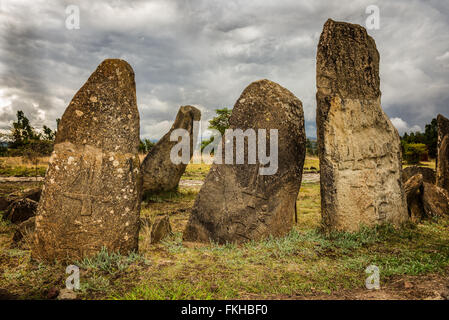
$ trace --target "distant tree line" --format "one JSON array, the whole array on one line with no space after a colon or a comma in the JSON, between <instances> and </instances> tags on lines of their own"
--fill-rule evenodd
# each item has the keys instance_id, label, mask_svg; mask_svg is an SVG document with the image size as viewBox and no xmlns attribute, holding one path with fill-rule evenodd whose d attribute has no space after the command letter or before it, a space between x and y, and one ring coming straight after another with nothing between
<instances>
[{"instance_id":1,"label":"distant tree line","mask_svg":"<svg viewBox=\"0 0 449 320\"><path fill-rule=\"evenodd\" d=\"M11 127L8 133L0 133L0 156L7 157L24 157L34 162L37 157L49 156L53 150L54 142L57 131L45 126L39 131L32 127L29 120L25 115L24 112L19 110L17 113L17 120L13 122ZM139 148L139 152L144 153L148 153L149 151L155 144L148 139L144 139L140 141ZM60 118L56 120L57 127L59 124Z\"/></svg>"},{"instance_id":2,"label":"distant tree line","mask_svg":"<svg viewBox=\"0 0 449 320\"><path fill-rule=\"evenodd\" d=\"M25 115L23 111L17 111L17 120L13 122L9 133L0 133L0 156L19 156L28 158L32 161L37 157L46 156L50 155L53 149L54 141L56 135L56 131L44 125L41 131L35 130L31 125L29 120ZM420 132L405 133L401 138L401 147L403 155L403 159L410 164L417 164L421 161L427 161L431 158L436 158L437 154L437 121L435 117L430 124L426 124L424 133ZM209 121L209 129L213 129L218 130L223 136L229 125L229 119L233 110L226 108L216 109L217 115ZM317 141L312 139L306 139L306 155L317 156ZM145 154L156 144L148 139L142 139L139 145L139 152ZM212 136L210 139L202 141L201 150L214 140ZM56 119L58 126L60 119Z\"/></svg>"}]
</instances>

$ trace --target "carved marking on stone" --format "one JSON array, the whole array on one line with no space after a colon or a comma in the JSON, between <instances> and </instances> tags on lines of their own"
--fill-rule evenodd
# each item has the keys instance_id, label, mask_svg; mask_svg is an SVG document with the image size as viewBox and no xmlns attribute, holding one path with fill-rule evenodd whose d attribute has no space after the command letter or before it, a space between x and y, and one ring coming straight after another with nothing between
<instances>
[{"instance_id":1,"label":"carved marking on stone","mask_svg":"<svg viewBox=\"0 0 449 320\"><path fill-rule=\"evenodd\" d=\"M94 162L92 163L90 158L91 154L88 154L85 148L85 154L80 157L81 166L78 174L70 184L71 191L62 193L64 197L72 200L81 201L81 207L80 216L88 216L92 215L93 201L104 203L112 201L103 197L102 195L95 195L92 186L98 185L103 159L103 155L94 155ZM79 186L82 186L82 190L77 190ZM91 165L86 165L86 163L91 163Z\"/></svg>"},{"instance_id":2,"label":"carved marking on stone","mask_svg":"<svg viewBox=\"0 0 449 320\"><path fill-rule=\"evenodd\" d=\"M242 191L242 193L248 196L249 196L248 203L247 207L254 209L256 208L256 203L257 199L268 200L268 198L262 195L258 194L259 185L260 177L264 178L258 174L259 170L260 164L258 164L254 167L256 168L253 174L253 177L248 189ZM251 186L255 186L252 189Z\"/></svg>"}]
</instances>

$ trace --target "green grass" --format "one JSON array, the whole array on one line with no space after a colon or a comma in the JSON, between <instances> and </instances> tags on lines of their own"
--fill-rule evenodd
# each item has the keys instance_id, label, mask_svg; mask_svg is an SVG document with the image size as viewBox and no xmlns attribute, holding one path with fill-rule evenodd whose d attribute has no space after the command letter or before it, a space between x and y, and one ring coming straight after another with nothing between
<instances>
[{"instance_id":1,"label":"green grass","mask_svg":"<svg viewBox=\"0 0 449 320\"><path fill-rule=\"evenodd\" d=\"M95 271L101 271L112 275L118 272L122 272L126 270L129 266L136 262L143 262L148 263L142 256L135 252L132 253L127 256L124 256L119 253L109 252L103 247L101 251L95 256L91 258L86 258L80 262L74 263L78 266L85 269L89 269Z\"/></svg>"},{"instance_id":2,"label":"green grass","mask_svg":"<svg viewBox=\"0 0 449 320\"><path fill-rule=\"evenodd\" d=\"M319 170L320 166L319 165L319 161L318 157L313 157L307 156L304 163L304 170L311 170L312 167L316 168L316 170Z\"/></svg>"},{"instance_id":3,"label":"green grass","mask_svg":"<svg viewBox=\"0 0 449 320\"><path fill-rule=\"evenodd\" d=\"M148 194L144 196L144 200L147 202L159 203L170 202L176 202L180 200L187 199L194 199L196 196L197 192L194 191L189 189L183 189L181 188L177 190L161 192L156 194Z\"/></svg>"},{"instance_id":4,"label":"green grass","mask_svg":"<svg viewBox=\"0 0 449 320\"><path fill-rule=\"evenodd\" d=\"M206 164L193 164L191 163L187 165L186 170L184 174L181 179L186 180L203 180L207 175L209 171L210 167L210 165Z\"/></svg>"},{"instance_id":5,"label":"green grass","mask_svg":"<svg viewBox=\"0 0 449 320\"><path fill-rule=\"evenodd\" d=\"M213 299L213 294L208 289L208 283L199 283L193 284L187 281L182 281L176 280L174 281L161 284L163 285L155 284L156 285L146 284L138 285L129 292L122 296L113 296L114 299L137 300L172 300L195 299L208 300Z\"/></svg>"},{"instance_id":6,"label":"green grass","mask_svg":"<svg viewBox=\"0 0 449 320\"><path fill-rule=\"evenodd\" d=\"M364 269L373 263L380 268L381 280L383 284L391 280L393 276L439 273L447 275L449 263L449 246L448 221L443 219L427 222L419 226L408 225L401 229L386 225L370 228L363 227L358 233L337 232L327 235L320 232L319 225L301 216L300 223L309 224L295 227L287 236L279 239L272 238L261 241L255 241L240 245L229 244L223 245L212 244L196 247L184 246L178 233L173 240L163 242L152 255L156 268L154 273L126 293L114 295L114 298L131 299L168 299L177 298L215 299L306 295L312 292L331 293L344 289L363 288L366 275Z\"/></svg>"},{"instance_id":7,"label":"green grass","mask_svg":"<svg viewBox=\"0 0 449 320\"><path fill-rule=\"evenodd\" d=\"M303 215L314 214L318 214L320 211L320 199L319 195L320 191L320 187L319 183L303 183L297 200L298 214Z\"/></svg>"},{"instance_id":8,"label":"green grass","mask_svg":"<svg viewBox=\"0 0 449 320\"><path fill-rule=\"evenodd\" d=\"M23 166L0 166L0 176L13 177L35 177L36 175L41 177L45 176L46 170L46 166L39 166L37 170L37 175L36 173L36 169L31 167Z\"/></svg>"},{"instance_id":9,"label":"green grass","mask_svg":"<svg viewBox=\"0 0 449 320\"><path fill-rule=\"evenodd\" d=\"M430 168L435 170L436 168L436 164L435 159L431 159L430 161L422 161L418 164L416 164L416 166L425 167ZM404 161L403 164L403 168L410 167L408 166L413 166L415 165L408 164Z\"/></svg>"}]
</instances>

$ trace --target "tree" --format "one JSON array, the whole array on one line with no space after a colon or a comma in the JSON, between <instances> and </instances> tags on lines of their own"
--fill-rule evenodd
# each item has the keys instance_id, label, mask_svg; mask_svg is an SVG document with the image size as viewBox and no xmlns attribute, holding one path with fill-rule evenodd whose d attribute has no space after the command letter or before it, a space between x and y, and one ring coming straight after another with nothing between
<instances>
[{"instance_id":1,"label":"tree","mask_svg":"<svg viewBox=\"0 0 449 320\"><path fill-rule=\"evenodd\" d=\"M434 119L432 119L431 123L426 125L425 127L425 131L424 136L426 146L427 144L429 155L430 157L435 158L437 157L437 139L438 135L437 120L435 117Z\"/></svg>"},{"instance_id":2,"label":"tree","mask_svg":"<svg viewBox=\"0 0 449 320\"><path fill-rule=\"evenodd\" d=\"M438 137L437 121L435 117L430 124L426 124L424 133L418 132L404 133L401 139L401 144L405 159L405 146L408 144L424 144L427 149L427 154L432 158L436 158L437 154L437 135Z\"/></svg>"},{"instance_id":3,"label":"tree","mask_svg":"<svg viewBox=\"0 0 449 320\"><path fill-rule=\"evenodd\" d=\"M17 121L12 123L11 134L12 141L9 148L18 148L22 147L30 142L31 140L38 139L39 137L31 126L28 118L24 114L20 109L17 113Z\"/></svg>"},{"instance_id":4,"label":"tree","mask_svg":"<svg viewBox=\"0 0 449 320\"><path fill-rule=\"evenodd\" d=\"M44 140L53 141L54 141L56 133L57 132L50 129L50 128L44 125L43 127L43 131L44 135L43 136Z\"/></svg>"},{"instance_id":5,"label":"tree","mask_svg":"<svg viewBox=\"0 0 449 320\"><path fill-rule=\"evenodd\" d=\"M149 139L145 138L146 139L140 140L139 148L139 152L145 154L147 154L155 144L156 143L151 142Z\"/></svg>"},{"instance_id":6,"label":"tree","mask_svg":"<svg viewBox=\"0 0 449 320\"><path fill-rule=\"evenodd\" d=\"M34 162L36 157L45 156L51 154L56 133L56 129L55 131L44 125L42 132L36 132L34 128L31 125L29 120L25 115L23 111L19 110L17 113L17 121L13 122L12 126L10 130L10 134L3 134L0 140L8 141L8 146L7 155L12 156L23 156L33 162Z\"/></svg>"},{"instance_id":7,"label":"tree","mask_svg":"<svg viewBox=\"0 0 449 320\"><path fill-rule=\"evenodd\" d=\"M311 139L306 139L306 154L314 156L315 155L317 155L317 146L316 141L312 141Z\"/></svg>"},{"instance_id":8,"label":"tree","mask_svg":"<svg viewBox=\"0 0 449 320\"><path fill-rule=\"evenodd\" d=\"M421 143L412 143L410 144L405 144L403 145L404 151L404 158L407 162L409 164L419 164L420 161L424 161L427 160L428 156L428 150L426 145Z\"/></svg>"},{"instance_id":9,"label":"tree","mask_svg":"<svg viewBox=\"0 0 449 320\"><path fill-rule=\"evenodd\" d=\"M218 130L221 134L223 136L225 132L225 130L229 128L229 119L231 115L232 111L226 107L221 109L216 109L217 116L213 118L209 121L209 125L208 128Z\"/></svg>"},{"instance_id":10,"label":"tree","mask_svg":"<svg viewBox=\"0 0 449 320\"><path fill-rule=\"evenodd\" d=\"M229 125L229 121L232 111L232 109L228 109L227 107L224 108L215 110L217 115L209 121L209 124L208 129L214 129L219 131L222 136L225 134L225 130L229 128L230 124ZM211 138L206 140L202 140L201 145L201 151L214 140L212 136Z\"/></svg>"}]
</instances>

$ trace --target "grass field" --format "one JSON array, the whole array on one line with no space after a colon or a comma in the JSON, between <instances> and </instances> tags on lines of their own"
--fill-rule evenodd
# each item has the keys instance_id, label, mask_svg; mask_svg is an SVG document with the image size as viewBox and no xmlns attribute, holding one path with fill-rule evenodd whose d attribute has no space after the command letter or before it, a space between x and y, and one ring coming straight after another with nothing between
<instances>
[{"instance_id":1,"label":"grass field","mask_svg":"<svg viewBox=\"0 0 449 320\"><path fill-rule=\"evenodd\" d=\"M371 229L365 228L355 234L343 233L325 234L320 231L320 192L319 183L303 183L298 198L298 222L287 236L280 239L270 239L238 245L201 244L182 241L182 235L198 190L186 189L153 197L148 203L143 203L141 215L154 219L155 215L169 214L174 234L159 244L148 244L148 229L142 228L140 236L139 253L123 256L103 251L92 259L73 262L81 268L81 290L77 293L80 299L236 299L344 298L367 298L365 289L366 267L373 264L379 267L383 298L434 298L435 291L446 283L449 276L449 218L441 218L397 229L387 225ZM0 224L0 288L5 288L18 297L34 299L46 298L49 290L54 287L61 288L65 286L65 264L46 265L32 261L26 241L21 247L15 247L11 239L15 228L3 220ZM208 165L189 165L183 179L203 179L207 173ZM309 166L313 166L315 160L311 158Z\"/></svg>"},{"instance_id":2,"label":"grass field","mask_svg":"<svg viewBox=\"0 0 449 320\"><path fill-rule=\"evenodd\" d=\"M49 157L43 157L38 159L37 166L29 161L21 157L0 157L0 176L15 177L25 177L44 176L47 168Z\"/></svg>"}]
</instances>

